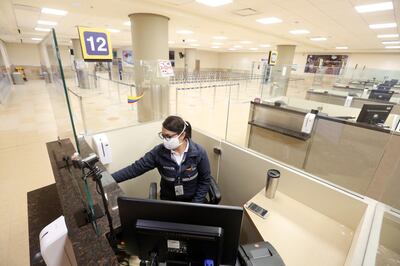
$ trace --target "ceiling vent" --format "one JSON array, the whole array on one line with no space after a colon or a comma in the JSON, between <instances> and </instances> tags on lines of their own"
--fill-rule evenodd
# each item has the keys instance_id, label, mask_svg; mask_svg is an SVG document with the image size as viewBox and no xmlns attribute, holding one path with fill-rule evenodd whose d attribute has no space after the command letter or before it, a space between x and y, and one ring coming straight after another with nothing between
<instances>
[{"instance_id":1,"label":"ceiling vent","mask_svg":"<svg viewBox=\"0 0 400 266\"><path fill-rule=\"evenodd\" d=\"M254 9L250 8L243 8L245 9L240 9L233 12L234 14L245 17L248 16L250 16L260 14L260 12Z\"/></svg>"}]
</instances>

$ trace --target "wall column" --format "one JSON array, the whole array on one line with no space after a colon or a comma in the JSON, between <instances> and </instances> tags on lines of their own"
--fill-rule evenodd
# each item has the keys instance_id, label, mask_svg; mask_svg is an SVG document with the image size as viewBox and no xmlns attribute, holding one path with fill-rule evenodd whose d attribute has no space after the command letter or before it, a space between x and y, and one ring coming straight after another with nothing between
<instances>
[{"instance_id":1,"label":"wall column","mask_svg":"<svg viewBox=\"0 0 400 266\"><path fill-rule=\"evenodd\" d=\"M73 48L74 55L74 59L73 63L76 74L78 85L81 88L90 89L90 85L88 73L91 70L87 69L86 63L85 63L83 58L81 44L79 39L71 39Z\"/></svg>"},{"instance_id":2,"label":"wall column","mask_svg":"<svg viewBox=\"0 0 400 266\"><path fill-rule=\"evenodd\" d=\"M272 82L274 82L273 86L271 90L271 96L286 96L291 72L291 66L293 63L295 53L296 45L277 45L278 58L277 61L276 66L273 67L272 76Z\"/></svg>"},{"instance_id":3,"label":"wall column","mask_svg":"<svg viewBox=\"0 0 400 266\"><path fill-rule=\"evenodd\" d=\"M136 92L138 96L144 94L143 98L137 102L138 110L138 118L139 122L151 121L161 119L169 115L169 77L161 77L160 73L158 69L158 64L157 60L169 60L168 31L168 24L169 18L161 15L148 13L135 13L129 15L131 23L132 43L135 76ZM150 69L153 71L148 71Z\"/></svg>"},{"instance_id":4,"label":"wall column","mask_svg":"<svg viewBox=\"0 0 400 266\"><path fill-rule=\"evenodd\" d=\"M195 66L197 49L191 48L185 48L184 51L184 65L185 73L191 73L195 70Z\"/></svg>"}]
</instances>

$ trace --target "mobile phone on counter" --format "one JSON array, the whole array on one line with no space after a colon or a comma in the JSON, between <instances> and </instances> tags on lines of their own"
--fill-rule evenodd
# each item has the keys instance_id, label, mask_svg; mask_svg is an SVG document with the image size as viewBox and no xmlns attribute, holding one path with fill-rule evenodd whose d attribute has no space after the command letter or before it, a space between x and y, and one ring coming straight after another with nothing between
<instances>
[{"instance_id":1,"label":"mobile phone on counter","mask_svg":"<svg viewBox=\"0 0 400 266\"><path fill-rule=\"evenodd\" d=\"M245 207L257 215L264 219L266 219L266 218L268 214L268 210L267 210L252 202L249 202L245 204Z\"/></svg>"}]
</instances>

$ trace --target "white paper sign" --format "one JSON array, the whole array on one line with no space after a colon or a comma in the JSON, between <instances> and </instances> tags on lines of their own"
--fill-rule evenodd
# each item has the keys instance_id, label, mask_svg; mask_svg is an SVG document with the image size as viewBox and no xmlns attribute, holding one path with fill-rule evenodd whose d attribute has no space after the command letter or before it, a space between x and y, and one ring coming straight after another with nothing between
<instances>
[{"instance_id":1,"label":"white paper sign","mask_svg":"<svg viewBox=\"0 0 400 266\"><path fill-rule=\"evenodd\" d=\"M160 73L162 77L172 77L174 76L174 72L170 61L168 60L160 60L158 61Z\"/></svg>"}]
</instances>

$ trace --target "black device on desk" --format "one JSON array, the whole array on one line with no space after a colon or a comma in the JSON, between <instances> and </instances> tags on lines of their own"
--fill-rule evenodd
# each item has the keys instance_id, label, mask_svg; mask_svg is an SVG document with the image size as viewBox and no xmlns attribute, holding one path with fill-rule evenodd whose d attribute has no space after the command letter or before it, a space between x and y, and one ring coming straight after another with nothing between
<instances>
[{"instance_id":1,"label":"black device on desk","mask_svg":"<svg viewBox=\"0 0 400 266\"><path fill-rule=\"evenodd\" d=\"M357 119L357 122L366 123L376 125L380 124L384 124L392 109L393 109L393 105L376 105L364 104L360 113Z\"/></svg>"},{"instance_id":2,"label":"black device on desk","mask_svg":"<svg viewBox=\"0 0 400 266\"><path fill-rule=\"evenodd\" d=\"M122 231L122 239L125 243L127 251L132 254L139 254L139 258L143 261L174 263L186 265L208 265L212 266L223 265L235 265L237 256L243 209L239 207L179 202L122 197L118 197L118 202Z\"/></svg>"},{"instance_id":3,"label":"black device on desk","mask_svg":"<svg viewBox=\"0 0 400 266\"><path fill-rule=\"evenodd\" d=\"M375 90L372 90L369 95L369 99L373 99L385 101L390 101L391 98L394 93L394 91Z\"/></svg>"}]
</instances>

